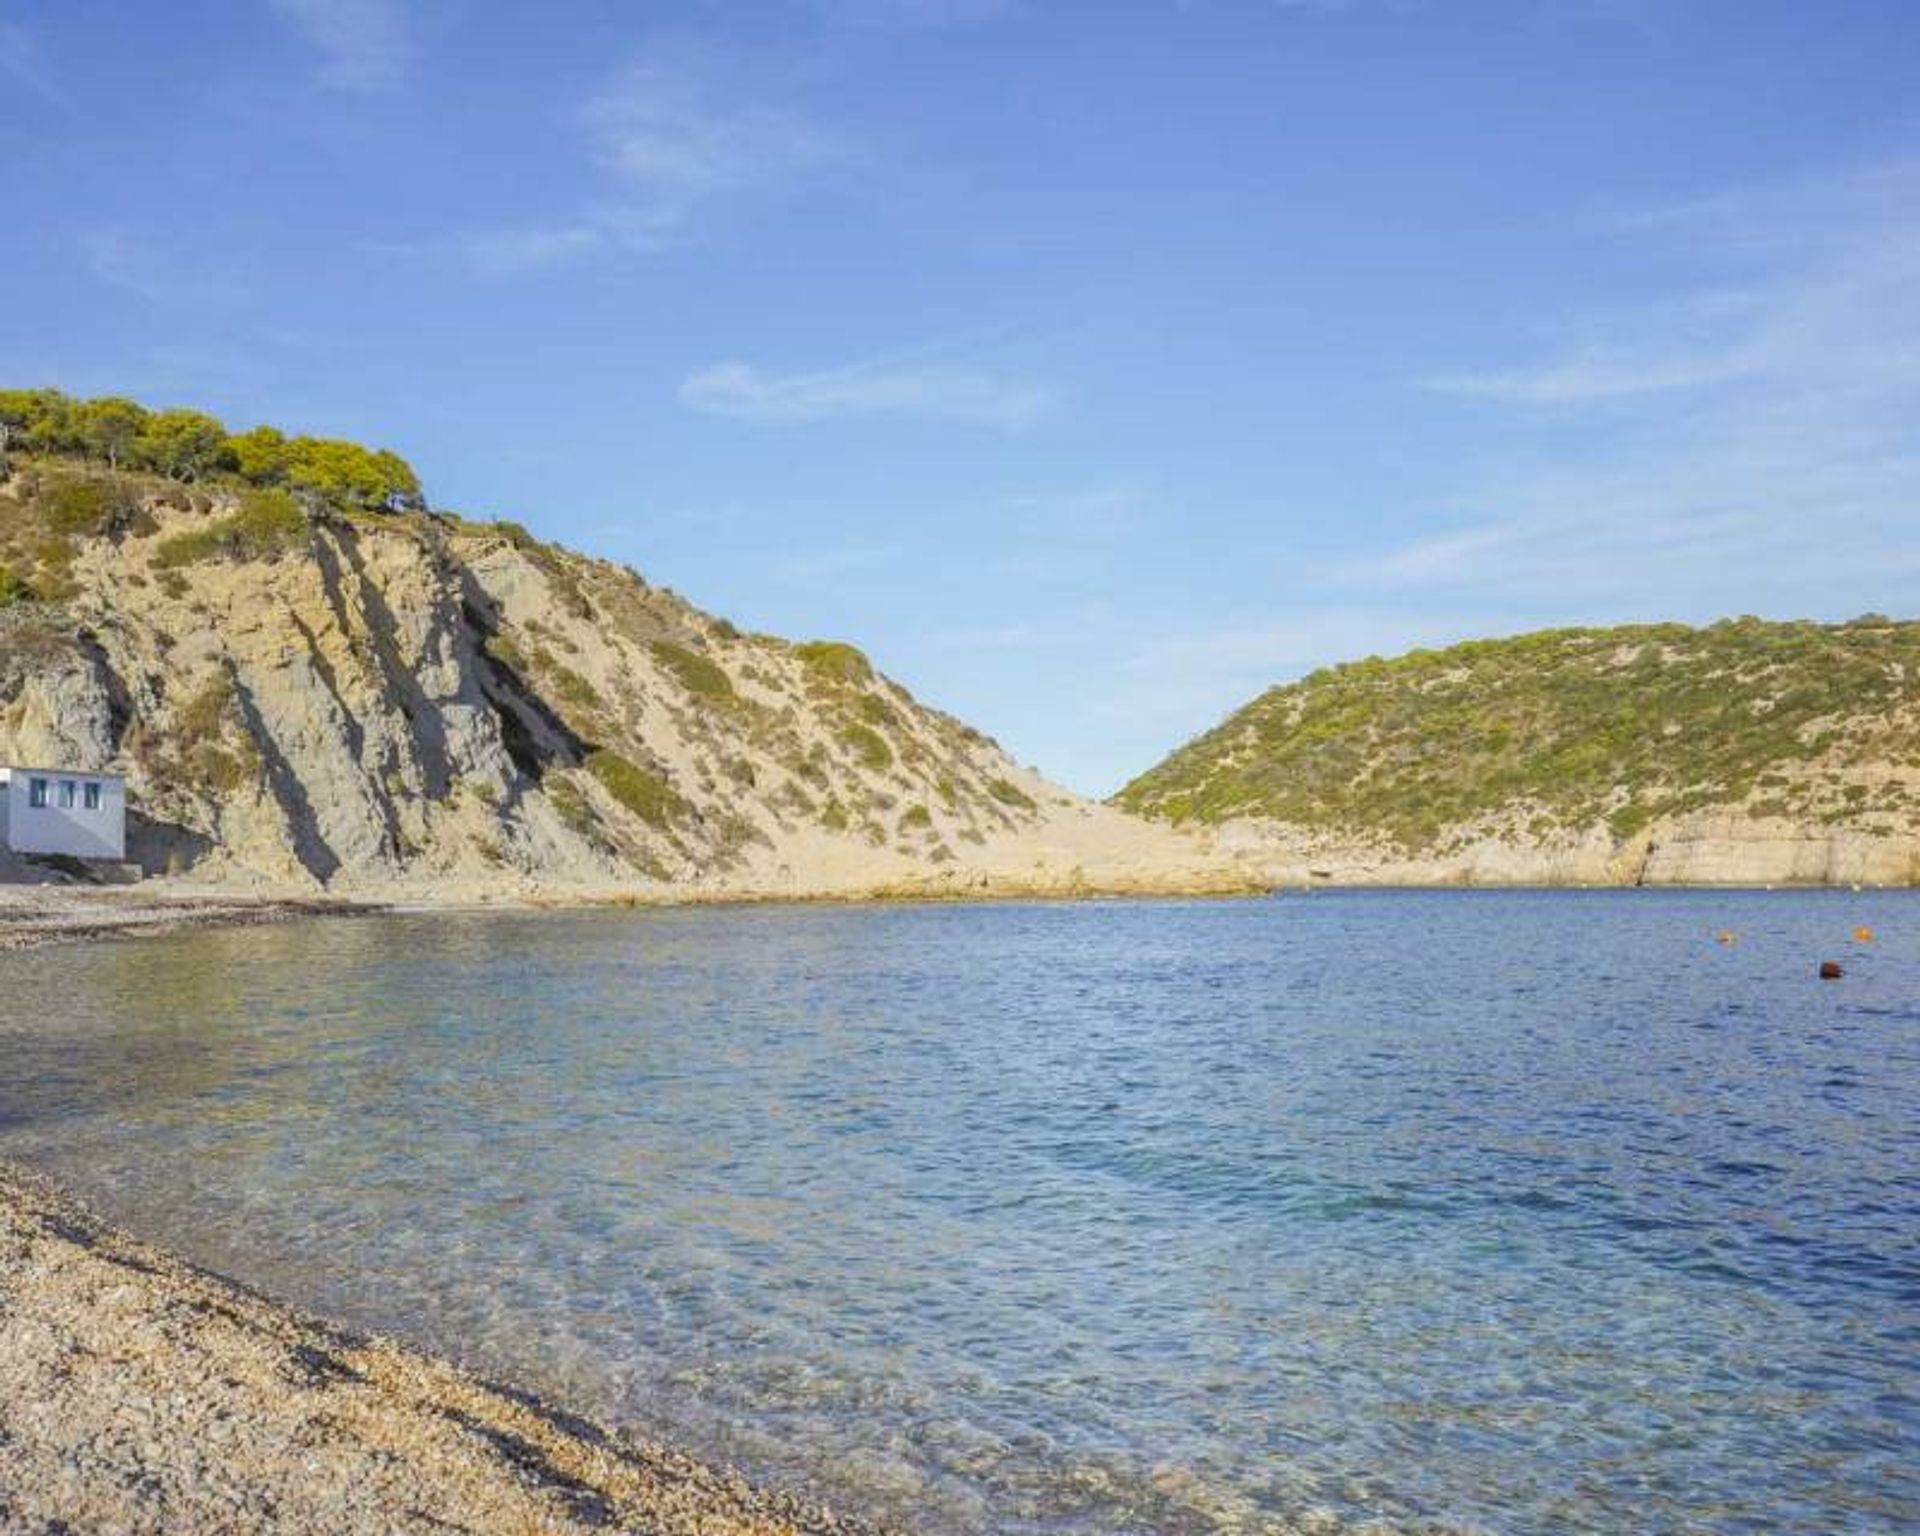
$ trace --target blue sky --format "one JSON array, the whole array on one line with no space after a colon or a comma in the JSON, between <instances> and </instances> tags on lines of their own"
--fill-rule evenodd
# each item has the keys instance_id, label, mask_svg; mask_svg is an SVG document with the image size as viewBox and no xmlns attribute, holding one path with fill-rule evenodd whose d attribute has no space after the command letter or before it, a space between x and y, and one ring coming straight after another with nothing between
<instances>
[{"instance_id":1,"label":"blue sky","mask_svg":"<svg viewBox=\"0 0 1920 1536\"><path fill-rule=\"evenodd\" d=\"M891 673L1076 788L1102 794L1266 685L1331 660L1550 623L1911 612L1920 559L1920 11L1910 0L778 0L510 5L471 0L0 1L0 376L372 440L408 455L436 501L622 559L747 627L858 641Z\"/></svg>"}]
</instances>

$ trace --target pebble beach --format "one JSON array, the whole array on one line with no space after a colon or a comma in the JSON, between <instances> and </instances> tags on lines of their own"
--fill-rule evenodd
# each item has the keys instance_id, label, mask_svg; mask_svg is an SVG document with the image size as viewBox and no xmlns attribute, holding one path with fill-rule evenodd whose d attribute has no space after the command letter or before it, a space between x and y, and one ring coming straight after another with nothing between
<instances>
[{"instance_id":1,"label":"pebble beach","mask_svg":"<svg viewBox=\"0 0 1920 1536\"><path fill-rule=\"evenodd\" d=\"M859 1536L871 1528L751 1487L740 1477L669 1450L635 1441L514 1387L489 1381L389 1340L348 1332L293 1311L99 1221L85 1208L27 1171L0 1165L0 1531L11 1533L379 1533L647 1531L667 1536Z\"/></svg>"}]
</instances>

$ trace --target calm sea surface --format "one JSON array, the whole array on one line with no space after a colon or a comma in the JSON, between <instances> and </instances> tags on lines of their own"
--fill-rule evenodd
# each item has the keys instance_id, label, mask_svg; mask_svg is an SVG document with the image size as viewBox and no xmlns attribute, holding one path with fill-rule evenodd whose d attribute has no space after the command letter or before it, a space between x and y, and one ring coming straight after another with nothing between
<instances>
[{"instance_id":1,"label":"calm sea surface","mask_svg":"<svg viewBox=\"0 0 1920 1536\"><path fill-rule=\"evenodd\" d=\"M407 918L218 933L0 957L0 1153L39 1164L125 1222L236 1276L346 1320L387 1327L630 1424L929 1532L1264 1532L1320 1520L1483 1531L1887 1531L1920 1529L1920 900L1898 894L1626 894L1319 894L1254 902L759 909ZM1842 983L1813 979L1824 957L1846 962Z\"/></svg>"}]
</instances>

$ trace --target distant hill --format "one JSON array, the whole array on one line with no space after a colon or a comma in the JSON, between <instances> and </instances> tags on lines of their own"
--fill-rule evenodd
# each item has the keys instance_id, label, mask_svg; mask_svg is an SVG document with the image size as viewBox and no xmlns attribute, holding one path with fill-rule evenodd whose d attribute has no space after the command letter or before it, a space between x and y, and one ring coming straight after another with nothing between
<instances>
[{"instance_id":1,"label":"distant hill","mask_svg":"<svg viewBox=\"0 0 1920 1536\"><path fill-rule=\"evenodd\" d=\"M126 400L77 401L50 391L0 391L0 760L120 769L129 776L132 853L149 868L225 883L481 894L548 887L722 894L1213 888L1233 881L1182 837L1073 796L1019 765L982 733L916 700L850 644L745 633L625 567L540 541L519 525L430 511L412 468L392 453L262 428L235 435L201 412L153 412Z\"/></svg>"},{"instance_id":2,"label":"distant hill","mask_svg":"<svg viewBox=\"0 0 1920 1536\"><path fill-rule=\"evenodd\" d=\"M1735 619L1696 629L1676 624L1552 630L1334 666L1267 692L1127 785L1115 802L1142 815L1215 829L1224 841L1287 877L1319 868L1340 878L1432 880L1915 880L1920 854L1920 624L1867 616L1841 625Z\"/></svg>"}]
</instances>

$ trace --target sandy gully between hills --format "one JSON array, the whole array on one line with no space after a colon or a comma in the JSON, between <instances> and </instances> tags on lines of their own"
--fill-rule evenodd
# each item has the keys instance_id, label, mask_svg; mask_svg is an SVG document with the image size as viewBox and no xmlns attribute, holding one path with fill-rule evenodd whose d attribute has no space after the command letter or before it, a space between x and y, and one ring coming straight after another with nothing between
<instances>
[{"instance_id":1,"label":"sandy gully between hills","mask_svg":"<svg viewBox=\"0 0 1920 1536\"><path fill-rule=\"evenodd\" d=\"M282 1307L107 1226L31 1174L0 1165L0 1532L556 1533L626 1531L707 1536L856 1536L869 1528L748 1485L735 1474L620 1434L390 1341L347 1333Z\"/></svg>"}]
</instances>

